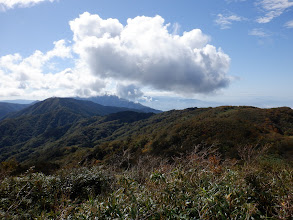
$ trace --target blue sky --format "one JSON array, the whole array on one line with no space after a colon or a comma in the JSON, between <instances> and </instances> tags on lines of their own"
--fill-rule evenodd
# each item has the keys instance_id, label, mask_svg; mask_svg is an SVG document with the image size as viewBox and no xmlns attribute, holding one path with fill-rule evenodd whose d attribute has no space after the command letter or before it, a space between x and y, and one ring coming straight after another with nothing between
<instances>
[{"instance_id":1,"label":"blue sky","mask_svg":"<svg viewBox=\"0 0 293 220\"><path fill-rule=\"evenodd\" d=\"M190 99L202 99L201 105L253 105L262 107L285 106L293 106L293 37L293 1L285 0L188 0L182 1L122 0L9 0L0 0L0 100L15 99L42 99L53 96L90 96L106 94L116 94L124 98L139 101L146 105L166 110L172 108L183 108L200 104Z\"/></svg>"}]
</instances>

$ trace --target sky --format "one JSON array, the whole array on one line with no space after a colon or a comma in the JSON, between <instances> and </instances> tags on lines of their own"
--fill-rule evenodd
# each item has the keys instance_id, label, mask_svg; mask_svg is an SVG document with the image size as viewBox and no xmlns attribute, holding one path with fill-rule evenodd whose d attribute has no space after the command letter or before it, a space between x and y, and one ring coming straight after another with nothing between
<instances>
[{"instance_id":1,"label":"sky","mask_svg":"<svg viewBox=\"0 0 293 220\"><path fill-rule=\"evenodd\" d=\"M0 100L24 99L39 100L54 96L59 97L84 97L111 94L163 110L176 109L199 106L234 105L250 105L262 107L293 106L293 21L293 1L287 0L182 0L178 1L154 0L0 0Z\"/></svg>"}]
</instances>

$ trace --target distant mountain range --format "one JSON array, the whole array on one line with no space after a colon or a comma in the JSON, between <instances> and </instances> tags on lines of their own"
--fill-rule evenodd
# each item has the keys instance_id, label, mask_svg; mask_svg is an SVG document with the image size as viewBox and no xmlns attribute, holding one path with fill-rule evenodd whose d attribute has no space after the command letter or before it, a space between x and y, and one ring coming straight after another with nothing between
<instances>
[{"instance_id":1,"label":"distant mountain range","mask_svg":"<svg viewBox=\"0 0 293 220\"><path fill-rule=\"evenodd\" d=\"M19 104L3 102L0 102L0 120L5 116L10 113L15 112L16 112L25 108L29 106L28 104Z\"/></svg>"},{"instance_id":2,"label":"distant mountain range","mask_svg":"<svg viewBox=\"0 0 293 220\"><path fill-rule=\"evenodd\" d=\"M162 97L158 96L160 97L154 97L150 100L142 99L138 101L142 104L149 106L149 107L166 111L174 109L180 110L181 109L185 109L191 107L214 107L226 105L224 103L216 102L209 101L209 102L196 99L191 99L176 97Z\"/></svg>"},{"instance_id":3,"label":"distant mountain range","mask_svg":"<svg viewBox=\"0 0 293 220\"><path fill-rule=\"evenodd\" d=\"M6 117L11 118L15 118L23 116L33 116L45 114L49 112L54 112L67 111L72 114L79 115L83 117L89 117L97 115L101 116L122 111L128 111L131 109L112 106L104 106L90 101L73 99L74 98L50 98L25 108L19 111L12 113Z\"/></svg>"},{"instance_id":4,"label":"distant mountain range","mask_svg":"<svg viewBox=\"0 0 293 220\"><path fill-rule=\"evenodd\" d=\"M91 101L98 104L106 106L111 106L122 107L130 109L134 109L138 110L142 112L148 113L150 112L154 113L158 113L163 112L143 105L139 103L135 103L131 101L112 95L105 95L103 96L99 96L87 98L73 97L76 99Z\"/></svg>"},{"instance_id":5,"label":"distant mountain range","mask_svg":"<svg viewBox=\"0 0 293 220\"><path fill-rule=\"evenodd\" d=\"M28 100L20 99L16 99L14 100L6 100L0 101L1 102L9 103L18 104L32 104L38 101L34 100Z\"/></svg>"},{"instance_id":6,"label":"distant mountain range","mask_svg":"<svg viewBox=\"0 0 293 220\"><path fill-rule=\"evenodd\" d=\"M117 109L118 111L125 110L129 110L148 113L158 113L163 112L143 105L139 103L135 103L112 95L105 95L101 96L86 98L74 97L70 99L89 101L84 103L84 108L90 108L87 110L91 111L92 105L88 103L92 102L100 105L98 114L102 115L110 113L116 112ZM21 115L19 114L25 114L30 111L37 111L36 107L31 108L33 109L28 109L23 112L15 113L18 111L26 108L38 102L33 100L23 100L17 99L19 100L6 100L0 103L0 120L6 117L16 117ZM113 112L108 112L109 108L104 112L103 106L114 107L123 108L119 109L112 108ZM12 114L8 116L8 114Z\"/></svg>"},{"instance_id":7,"label":"distant mountain range","mask_svg":"<svg viewBox=\"0 0 293 220\"><path fill-rule=\"evenodd\" d=\"M122 155L128 152L133 162L141 155L149 154L171 156L178 155L191 150L197 145L206 146L216 144L223 156L233 158L237 157L237 149L242 146L249 145L263 145L268 144L272 145L271 153L280 156L291 159L293 158L293 110L289 108L261 109L253 107L241 107L225 106L213 108L190 108L183 110L174 110L157 114L151 113L144 113L139 110L115 107L104 106L88 101L69 98L52 98L36 103L16 112L10 113L0 123L0 162L9 159L13 158L25 165L33 165L37 163L49 163L58 166L73 164L114 160L117 155Z\"/></svg>"}]
</instances>

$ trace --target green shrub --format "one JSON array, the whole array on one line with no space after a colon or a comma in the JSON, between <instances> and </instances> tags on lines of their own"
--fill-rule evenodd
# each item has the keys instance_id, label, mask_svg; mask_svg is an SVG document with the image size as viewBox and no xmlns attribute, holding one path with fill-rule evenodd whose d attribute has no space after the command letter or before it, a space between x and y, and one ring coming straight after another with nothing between
<instances>
[{"instance_id":1,"label":"green shrub","mask_svg":"<svg viewBox=\"0 0 293 220\"><path fill-rule=\"evenodd\" d=\"M113 169L118 167L99 167L68 169L61 170L53 175L45 175L41 173L35 173L31 170L24 175L17 177L7 177L1 181L0 190L0 204L1 208L0 217L8 219L28 219L32 218L45 219L289 219L293 217L293 168L280 161L265 157L243 165L238 164L234 161L222 161L212 149L210 152L194 152L185 157L173 158L173 162L166 160L149 156L126 170ZM280 166L275 166L276 162Z\"/></svg>"},{"instance_id":2,"label":"green shrub","mask_svg":"<svg viewBox=\"0 0 293 220\"><path fill-rule=\"evenodd\" d=\"M3 211L0 216L8 218L31 218L40 216L43 213L53 213L57 214L64 206L68 206L88 200L88 199L96 196L106 190L106 186L109 185L109 178L97 167L95 167L90 169L86 168L73 169L60 171L57 175L45 175L41 173L34 173L33 170L29 170L26 174L19 177L7 177L1 181L0 190L0 194L1 198L0 202L0 206Z\"/></svg>"}]
</instances>

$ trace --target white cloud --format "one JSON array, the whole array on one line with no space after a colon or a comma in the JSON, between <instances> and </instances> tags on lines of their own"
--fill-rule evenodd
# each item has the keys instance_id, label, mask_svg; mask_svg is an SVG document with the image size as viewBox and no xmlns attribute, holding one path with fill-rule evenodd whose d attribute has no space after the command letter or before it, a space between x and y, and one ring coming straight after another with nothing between
<instances>
[{"instance_id":1,"label":"white cloud","mask_svg":"<svg viewBox=\"0 0 293 220\"><path fill-rule=\"evenodd\" d=\"M172 26L173 31L172 32L173 35L179 34L179 33L181 26L180 24L176 22L176 24L175 22Z\"/></svg>"},{"instance_id":2,"label":"white cloud","mask_svg":"<svg viewBox=\"0 0 293 220\"><path fill-rule=\"evenodd\" d=\"M227 0L225 1L229 3L234 2L243 2L248 0Z\"/></svg>"},{"instance_id":3,"label":"white cloud","mask_svg":"<svg viewBox=\"0 0 293 220\"><path fill-rule=\"evenodd\" d=\"M39 99L54 96L93 96L107 92L111 94L115 93L124 98L135 100L143 96L143 91L150 91L186 95L193 95L199 93L212 93L219 89L227 87L230 81L228 74L230 59L223 51L209 44L211 39L200 30L195 29L180 35L168 31L169 24L164 24L164 20L161 16L149 17L142 16L127 20L127 25L123 26L117 19L103 19L96 15L85 13L69 23L73 33L73 42L70 43L64 40L54 41L54 46L51 50L44 52L37 50L29 56L24 57L17 53L0 57L0 99L14 98L12 96L25 97L31 99Z\"/></svg>"},{"instance_id":4,"label":"white cloud","mask_svg":"<svg viewBox=\"0 0 293 220\"><path fill-rule=\"evenodd\" d=\"M285 24L286 29L287 28L293 28L293 20L289 21Z\"/></svg>"},{"instance_id":5,"label":"white cloud","mask_svg":"<svg viewBox=\"0 0 293 220\"><path fill-rule=\"evenodd\" d=\"M31 7L35 5L46 1L50 2L54 2L56 0L0 0L0 10L4 11L10 9L12 9L16 7Z\"/></svg>"},{"instance_id":6,"label":"white cloud","mask_svg":"<svg viewBox=\"0 0 293 220\"><path fill-rule=\"evenodd\" d=\"M231 15L227 15L219 14L218 13L217 18L215 21L216 24L220 26L221 29L229 29L231 26L233 22L239 22L244 20L246 19L239 16L233 14Z\"/></svg>"},{"instance_id":7,"label":"white cloud","mask_svg":"<svg viewBox=\"0 0 293 220\"><path fill-rule=\"evenodd\" d=\"M293 6L293 2L288 0L261 0L256 3L256 5L260 7L265 13L265 15L261 17L259 17L256 21L259 23L267 23L271 21L273 19L280 16L285 10Z\"/></svg>"},{"instance_id":8,"label":"white cloud","mask_svg":"<svg viewBox=\"0 0 293 220\"><path fill-rule=\"evenodd\" d=\"M30 75L35 74L42 72L42 68L53 58L72 58L71 52L71 48L65 46L65 41L63 40L59 40L61 41L54 42L54 46L53 50L49 51L45 54L38 50L36 51L30 56L26 58L22 58L20 54L8 55L1 57L0 58L0 67L1 69L14 74L21 75L25 75L29 73Z\"/></svg>"},{"instance_id":9,"label":"white cloud","mask_svg":"<svg viewBox=\"0 0 293 220\"><path fill-rule=\"evenodd\" d=\"M79 17L69 23L74 35L74 49L75 53L79 54L82 61L88 65L93 75L106 79L115 80L141 86L149 86L156 90L173 92L183 94L208 93L213 92L218 89L228 86L230 79L227 74L230 62L230 58L221 49L217 49L208 43L210 41L210 37L204 34L199 29L195 29L189 32L184 32L182 36L171 34L168 30L168 24L164 25L164 20L161 16L149 17L142 16L127 20L127 25L123 26L117 19L102 19L97 15L92 15L86 12Z\"/></svg>"},{"instance_id":10,"label":"white cloud","mask_svg":"<svg viewBox=\"0 0 293 220\"><path fill-rule=\"evenodd\" d=\"M142 97L143 96L143 92L137 86L132 84L128 85L118 84L116 88L116 92L119 97L122 98L134 101Z\"/></svg>"},{"instance_id":11,"label":"white cloud","mask_svg":"<svg viewBox=\"0 0 293 220\"><path fill-rule=\"evenodd\" d=\"M66 68L61 71L52 73L50 72L46 72L47 66L55 59L61 59L61 62L67 62L72 59L71 47L66 45L65 40L54 42L54 48L46 53L37 50L31 55L27 57L23 57L19 54L12 54L0 57L0 97L7 97L18 96L35 98L45 98L53 96L94 95L102 89L105 85L98 78L91 75L86 65L79 61L77 61L74 68ZM88 89L89 91L84 90L84 88Z\"/></svg>"},{"instance_id":12,"label":"white cloud","mask_svg":"<svg viewBox=\"0 0 293 220\"><path fill-rule=\"evenodd\" d=\"M269 37L270 35L261 28L256 28L252 29L249 33L249 35L253 36L262 37L262 38L265 37Z\"/></svg>"},{"instance_id":13,"label":"white cloud","mask_svg":"<svg viewBox=\"0 0 293 220\"><path fill-rule=\"evenodd\" d=\"M75 19L75 20L69 22L71 29L74 34L74 38L73 36L74 41L80 41L87 37L97 37L101 38L114 37L118 36L121 32L123 28L123 25L116 19L112 19L112 18L105 20L101 19L98 15L91 15L90 13L86 12L79 16L81 17Z\"/></svg>"}]
</instances>

